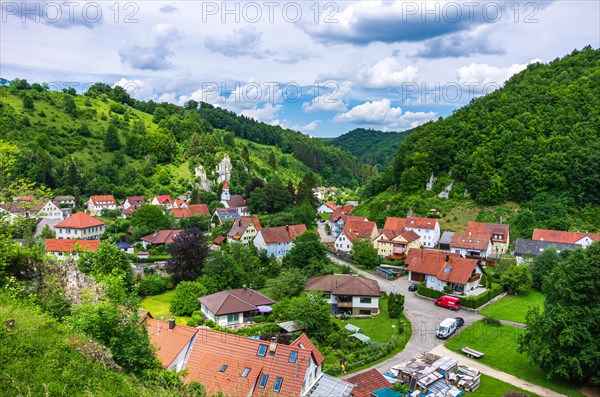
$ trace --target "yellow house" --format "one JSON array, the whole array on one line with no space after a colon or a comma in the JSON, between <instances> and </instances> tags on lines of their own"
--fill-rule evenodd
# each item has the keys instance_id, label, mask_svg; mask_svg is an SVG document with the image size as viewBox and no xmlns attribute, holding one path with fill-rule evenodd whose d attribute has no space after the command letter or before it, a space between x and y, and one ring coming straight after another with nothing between
<instances>
[{"instance_id":1,"label":"yellow house","mask_svg":"<svg viewBox=\"0 0 600 397\"><path fill-rule=\"evenodd\" d=\"M227 235L228 242L232 242L241 243L247 245L251 243L254 239L258 233L261 228L258 218L247 218L246 217L235 220L230 230Z\"/></svg>"},{"instance_id":2,"label":"yellow house","mask_svg":"<svg viewBox=\"0 0 600 397\"><path fill-rule=\"evenodd\" d=\"M383 229L373 241L373 246L377 251L379 256L383 257L387 257L393 254L400 255L406 255L411 248L421 248L421 243L419 235L413 231L409 231L389 230Z\"/></svg>"}]
</instances>

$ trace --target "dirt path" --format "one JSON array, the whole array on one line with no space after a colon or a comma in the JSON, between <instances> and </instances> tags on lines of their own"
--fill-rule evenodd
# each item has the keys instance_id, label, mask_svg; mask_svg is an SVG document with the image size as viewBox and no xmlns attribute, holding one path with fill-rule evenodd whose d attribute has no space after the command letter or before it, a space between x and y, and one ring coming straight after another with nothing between
<instances>
[{"instance_id":1,"label":"dirt path","mask_svg":"<svg viewBox=\"0 0 600 397\"><path fill-rule=\"evenodd\" d=\"M430 351L435 354L451 357L459 361L460 363L476 369L485 374L510 384L543 397L565 397L567 396L538 385L536 385L512 375L492 368L464 356L448 349L443 345L438 345Z\"/></svg>"}]
</instances>

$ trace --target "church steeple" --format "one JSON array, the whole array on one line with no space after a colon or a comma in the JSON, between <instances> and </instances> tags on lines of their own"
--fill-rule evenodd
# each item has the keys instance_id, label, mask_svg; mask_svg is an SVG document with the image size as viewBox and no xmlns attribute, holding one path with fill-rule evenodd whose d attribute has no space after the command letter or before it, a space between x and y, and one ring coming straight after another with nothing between
<instances>
[{"instance_id":1,"label":"church steeple","mask_svg":"<svg viewBox=\"0 0 600 397\"><path fill-rule=\"evenodd\" d=\"M230 200L229 184L228 181L225 181L223 185L221 197L221 201L226 201Z\"/></svg>"}]
</instances>

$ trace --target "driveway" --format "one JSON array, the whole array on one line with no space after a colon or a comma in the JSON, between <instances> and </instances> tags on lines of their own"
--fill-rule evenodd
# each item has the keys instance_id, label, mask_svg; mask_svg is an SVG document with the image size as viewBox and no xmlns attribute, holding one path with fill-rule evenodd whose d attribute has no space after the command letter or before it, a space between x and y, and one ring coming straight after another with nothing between
<instances>
[{"instance_id":1,"label":"driveway","mask_svg":"<svg viewBox=\"0 0 600 397\"><path fill-rule=\"evenodd\" d=\"M319 235L322 243L333 243L334 239L330 236L327 233L325 227L327 223L328 222L317 222L318 230Z\"/></svg>"},{"instance_id":2,"label":"driveway","mask_svg":"<svg viewBox=\"0 0 600 397\"><path fill-rule=\"evenodd\" d=\"M410 338L404 350L386 361L376 364L368 369L375 368L382 373L388 371L390 367L402 361L413 358L421 353L428 352L445 342L437 338L435 332L440 322L449 317L462 317L465 321L464 326L460 328L458 332L482 318L479 314L465 310L453 311L435 306L432 300L418 296L413 292L409 292L408 288L411 283L406 277L393 281L389 281L357 268L351 264L330 254L330 259L336 263L350 266L352 270L364 277L378 281L381 290L389 293L394 292L403 294L405 298L404 312L412 325L412 335L403 335Z\"/></svg>"}]
</instances>

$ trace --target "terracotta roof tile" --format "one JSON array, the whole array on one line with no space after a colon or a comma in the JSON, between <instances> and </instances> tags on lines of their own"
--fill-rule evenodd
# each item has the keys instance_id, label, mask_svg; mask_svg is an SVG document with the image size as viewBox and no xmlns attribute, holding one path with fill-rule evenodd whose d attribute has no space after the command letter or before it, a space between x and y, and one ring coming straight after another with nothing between
<instances>
[{"instance_id":1,"label":"terracotta roof tile","mask_svg":"<svg viewBox=\"0 0 600 397\"><path fill-rule=\"evenodd\" d=\"M98 195L94 196L90 196L90 199L95 206L103 206L116 205L116 202L113 195Z\"/></svg>"},{"instance_id":2,"label":"terracotta roof tile","mask_svg":"<svg viewBox=\"0 0 600 397\"><path fill-rule=\"evenodd\" d=\"M186 207L172 208L171 211L175 218L189 218L195 216L209 216L210 214L209 210L206 204L193 204Z\"/></svg>"},{"instance_id":3,"label":"terracotta roof tile","mask_svg":"<svg viewBox=\"0 0 600 397\"><path fill-rule=\"evenodd\" d=\"M477 222L469 221L468 223L467 232L474 234L488 234L492 235L492 241L501 242L507 243L509 237L510 227L508 224L497 224ZM500 235L503 237L499 239L494 239L493 235Z\"/></svg>"},{"instance_id":4,"label":"terracotta roof tile","mask_svg":"<svg viewBox=\"0 0 600 397\"><path fill-rule=\"evenodd\" d=\"M191 340L198 330L197 328L177 324L173 330L169 330L169 326L168 322L156 320L150 317L146 321L151 344L159 349L155 352L161 361L163 367L166 368L171 364L183 349Z\"/></svg>"},{"instance_id":5,"label":"terracotta roof tile","mask_svg":"<svg viewBox=\"0 0 600 397\"><path fill-rule=\"evenodd\" d=\"M157 195L155 197L159 204L161 204L168 203L173 204L173 202L172 198L168 195Z\"/></svg>"},{"instance_id":6,"label":"terracotta roof tile","mask_svg":"<svg viewBox=\"0 0 600 397\"><path fill-rule=\"evenodd\" d=\"M429 218L407 217L404 227L409 228L407 227L413 228L428 229L433 230L438 222L437 219Z\"/></svg>"},{"instance_id":7,"label":"terracotta roof tile","mask_svg":"<svg viewBox=\"0 0 600 397\"><path fill-rule=\"evenodd\" d=\"M323 204L332 210L335 210L339 207L336 204L330 201L327 201L323 203Z\"/></svg>"},{"instance_id":8,"label":"terracotta roof tile","mask_svg":"<svg viewBox=\"0 0 600 397\"><path fill-rule=\"evenodd\" d=\"M307 230L304 224L295 225L283 226L279 227L265 228L261 229L259 233L261 233L266 244L270 244L279 243L284 243L293 241L296 237L302 234Z\"/></svg>"},{"instance_id":9,"label":"terracotta roof tile","mask_svg":"<svg viewBox=\"0 0 600 397\"><path fill-rule=\"evenodd\" d=\"M297 347L303 349L309 350L312 354L317 364L317 365L321 365L324 361L324 357L305 333L302 333L296 340L291 343L291 347Z\"/></svg>"},{"instance_id":10,"label":"terracotta roof tile","mask_svg":"<svg viewBox=\"0 0 600 397\"><path fill-rule=\"evenodd\" d=\"M377 226L375 222L369 222L362 220L347 220L344 225L343 232L350 241L352 241L358 238L368 239L370 240L372 238L373 234L377 233Z\"/></svg>"},{"instance_id":11,"label":"terracotta roof tile","mask_svg":"<svg viewBox=\"0 0 600 397\"><path fill-rule=\"evenodd\" d=\"M46 252L74 252L97 251L100 244L100 240L88 240L66 239L46 239L45 242Z\"/></svg>"},{"instance_id":12,"label":"terracotta roof tile","mask_svg":"<svg viewBox=\"0 0 600 397\"><path fill-rule=\"evenodd\" d=\"M388 217L385 222L384 229L389 230L404 230L405 225L406 221L406 218L398 218Z\"/></svg>"},{"instance_id":13,"label":"terracotta roof tile","mask_svg":"<svg viewBox=\"0 0 600 397\"><path fill-rule=\"evenodd\" d=\"M105 223L89 215L84 212L78 212L56 225L55 228L59 228L82 229L92 227L105 225Z\"/></svg>"},{"instance_id":14,"label":"terracotta roof tile","mask_svg":"<svg viewBox=\"0 0 600 397\"><path fill-rule=\"evenodd\" d=\"M257 218L250 218L244 217L234 221L234 222L230 230L227 235L229 237L233 239L239 239L243 235L250 224L254 226L256 230L261 230L259 219Z\"/></svg>"},{"instance_id":15,"label":"terracotta roof tile","mask_svg":"<svg viewBox=\"0 0 600 397\"><path fill-rule=\"evenodd\" d=\"M474 234L462 232L456 232L453 237L449 247L461 248L473 250L486 251L488 248L491 241L491 234Z\"/></svg>"},{"instance_id":16,"label":"terracotta roof tile","mask_svg":"<svg viewBox=\"0 0 600 397\"><path fill-rule=\"evenodd\" d=\"M369 397L371 392L384 388L388 388L391 386L389 381L380 373L375 369L371 369L346 379L348 383L357 385L352 392L353 397Z\"/></svg>"},{"instance_id":17,"label":"terracotta roof tile","mask_svg":"<svg viewBox=\"0 0 600 397\"><path fill-rule=\"evenodd\" d=\"M328 275L310 278L306 281L305 290L310 291L319 291L331 293L337 295L366 296L380 296L382 294L377 281L358 276L340 274Z\"/></svg>"},{"instance_id":18,"label":"terracotta roof tile","mask_svg":"<svg viewBox=\"0 0 600 397\"><path fill-rule=\"evenodd\" d=\"M573 244L587 236L594 241L600 241L600 234L591 233L575 232L558 231L554 230L534 229L532 240L545 241L565 243Z\"/></svg>"},{"instance_id":19,"label":"terracotta roof tile","mask_svg":"<svg viewBox=\"0 0 600 397\"><path fill-rule=\"evenodd\" d=\"M178 229L176 230L161 230L149 235L142 237L141 240L149 243L154 245L159 244L168 244L172 243L174 238L184 230Z\"/></svg>"},{"instance_id":20,"label":"terracotta roof tile","mask_svg":"<svg viewBox=\"0 0 600 397\"><path fill-rule=\"evenodd\" d=\"M475 269L478 263L476 259L463 258L458 254L439 251L437 250L410 250L405 261L407 265L407 271L435 276L441 280L463 285L466 284L472 273Z\"/></svg>"},{"instance_id":21,"label":"terracotta roof tile","mask_svg":"<svg viewBox=\"0 0 600 397\"><path fill-rule=\"evenodd\" d=\"M129 203L131 205L137 205L137 206L146 204L145 203L145 201L143 197L139 196L129 196L131 197L127 197L125 201Z\"/></svg>"}]
</instances>

